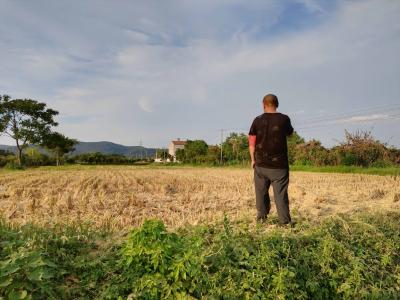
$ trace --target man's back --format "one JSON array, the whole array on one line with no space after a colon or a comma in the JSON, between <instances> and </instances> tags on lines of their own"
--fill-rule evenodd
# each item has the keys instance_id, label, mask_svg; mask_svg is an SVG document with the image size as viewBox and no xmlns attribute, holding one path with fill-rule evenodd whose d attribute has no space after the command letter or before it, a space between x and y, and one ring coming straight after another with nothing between
<instances>
[{"instance_id":1,"label":"man's back","mask_svg":"<svg viewBox=\"0 0 400 300\"><path fill-rule=\"evenodd\" d=\"M280 224L290 224L291 220L289 208L289 201L287 192L289 183L289 173L286 137L294 132L288 116L277 112L277 108L279 105L278 98L272 94L268 94L263 99L264 114L261 115L254 119L249 134L249 149L251 160L251 164L254 169L254 180L256 196L257 220L262 221L266 219L270 209L269 186L273 186L275 201Z\"/></svg>"},{"instance_id":2,"label":"man's back","mask_svg":"<svg viewBox=\"0 0 400 300\"><path fill-rule=\"evenodd\" d=\"M287 142L286 137L294 132L289 118L287 115L276 112L277 113L268 113L266 112L255 118L250 129L249 135L256 136L255 157L256 165L261 167L281 169L289 168L288 167Z\"/></svg>"}]
</instances>

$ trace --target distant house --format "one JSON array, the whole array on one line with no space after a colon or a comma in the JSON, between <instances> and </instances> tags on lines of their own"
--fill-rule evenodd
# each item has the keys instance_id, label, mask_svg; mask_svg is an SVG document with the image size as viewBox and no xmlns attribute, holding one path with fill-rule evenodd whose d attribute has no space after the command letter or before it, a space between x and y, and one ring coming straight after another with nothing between
<instances>
[{"instance_id":1,"label":"distant house","mask_svg":"<svg viewBox=\"0 0 400 300\"><path fill-rule=\"evenodd\" d=\"M179 149L184 149L185 144L187 143L186 141L182 141L178 138L177 140L172 140L169 145L168 152L168 154L172 157L174 162L176 161L176 151Z\"/></svg>"}]
</instances>

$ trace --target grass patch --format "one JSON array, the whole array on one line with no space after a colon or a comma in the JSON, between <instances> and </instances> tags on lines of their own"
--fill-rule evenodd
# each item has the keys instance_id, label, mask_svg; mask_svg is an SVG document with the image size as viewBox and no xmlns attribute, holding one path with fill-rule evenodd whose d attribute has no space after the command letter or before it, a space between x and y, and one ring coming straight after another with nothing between
<instances>
[{"instance_id":1,"label":"grass patch","mask_svg":"<svg viewBox=\"0 0 400 300\"><path fill-rule=\"evenodd\" d=\"M384 167L380 168L374 167L368 167L368 168L353 166L323 166L319 167L315 166L305 166L294 165L290 166L290 171L320 172L329 173L353 173L360 174L381 175L385 175L400 176L400 167Z\"/></svg>"},{"instance_id":2,"label":"grass patch","mask_svg":"<svg viewBox=\"0 0 400 300\"><path fill-rule=\"evenodd\" d=\"M174 232L167 230L162 222L157 220L147 220L141 228L133 229L121 239L109 232L96 232L86 226L42 228L27 225L16 227L0 221L0 298L7 299L127 299L164 299L168 298L191 299L195 298L214 299L341 299L345 298L394 299L400 296L400 213L388 213L375 215L341 216L333 217L318 224L303 220L293 229L270 228L262 225L255 228L245 221L232 223L226 218L220 224L182 228Z\"/></svg>"}]
</instances>

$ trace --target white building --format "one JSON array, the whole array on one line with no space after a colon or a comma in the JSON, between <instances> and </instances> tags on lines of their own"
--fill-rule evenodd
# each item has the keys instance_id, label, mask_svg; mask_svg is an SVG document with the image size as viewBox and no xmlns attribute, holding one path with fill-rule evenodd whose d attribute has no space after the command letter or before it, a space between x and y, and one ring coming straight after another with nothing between
<instances>
[{"instance_id":1,"label":"white building","mask_svg":"<svg viewBox=\"0 0 400 300\"><path fill-rule=\"evenodd\" d=\"M172 140L169 145L168 152L168 154L172 157L174 162L176 161L176 150L180 149L184 149L184 147L186 143L186 141L182 141L178 138L177 140Z\"/></svg>"}]
</instances>

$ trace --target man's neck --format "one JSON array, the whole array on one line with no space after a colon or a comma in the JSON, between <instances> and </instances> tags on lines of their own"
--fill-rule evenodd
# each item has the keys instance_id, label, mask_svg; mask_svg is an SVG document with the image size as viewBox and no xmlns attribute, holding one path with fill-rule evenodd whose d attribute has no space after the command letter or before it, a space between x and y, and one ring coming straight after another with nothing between
<instances>
[{"instance_id":1,"label":"man's neck","mask_svg":"<svg viewBox=\"0 0 400 300\"><path fill-rule=\"evenodd\" d=\"M277 112L276 108L264 108L264 112L267 113L277 113Z\"/></svg>"}]
</instances>

